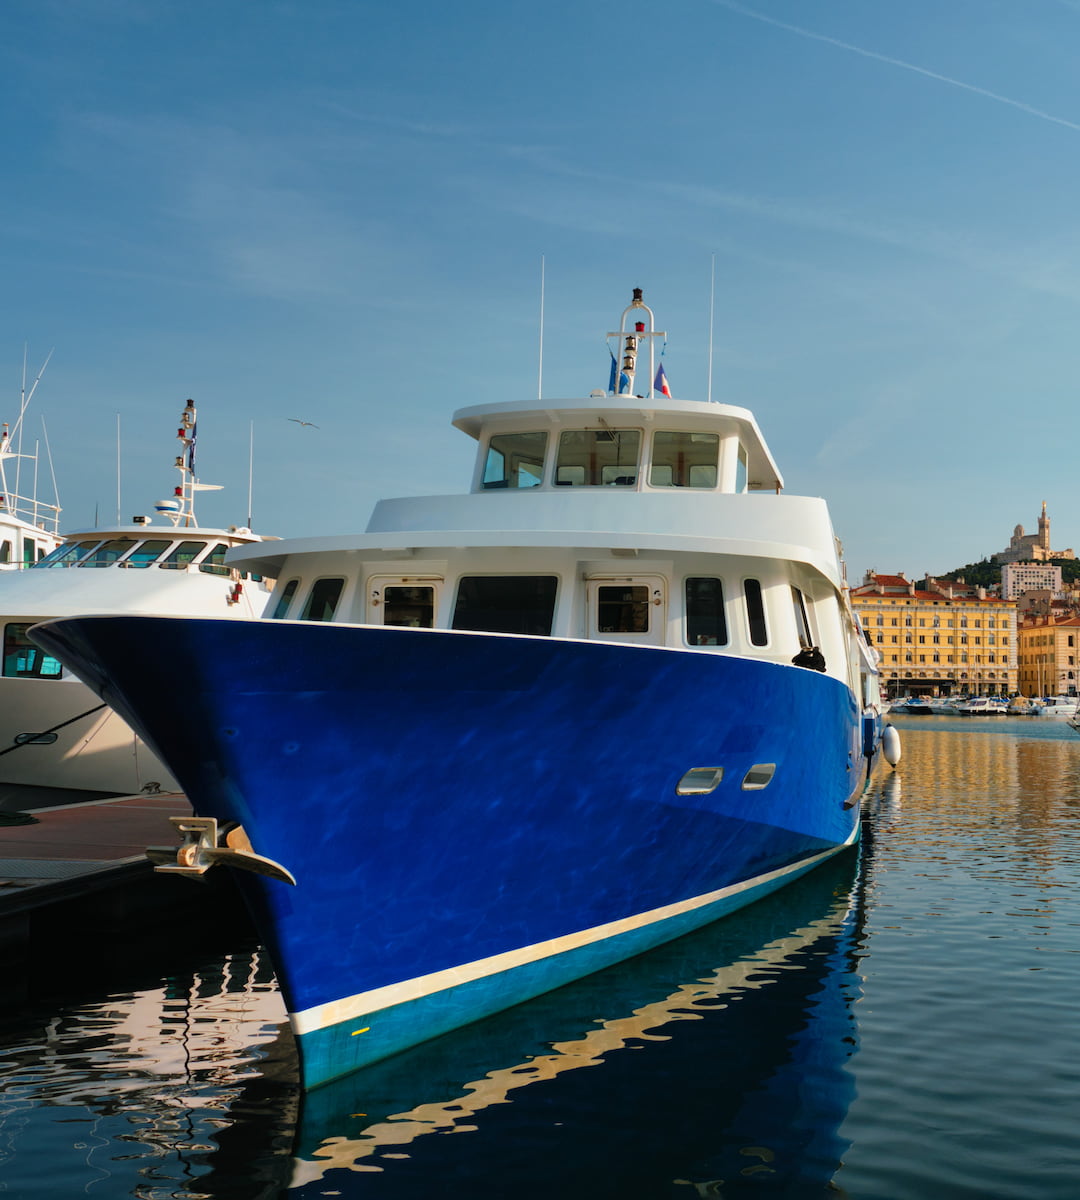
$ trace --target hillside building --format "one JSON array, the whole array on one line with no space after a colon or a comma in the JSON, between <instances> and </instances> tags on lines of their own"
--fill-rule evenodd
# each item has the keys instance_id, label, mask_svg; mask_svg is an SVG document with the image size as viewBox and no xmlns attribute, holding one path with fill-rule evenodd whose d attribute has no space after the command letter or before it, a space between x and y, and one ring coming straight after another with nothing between
<instances>
[{"instance_id":1,"label":"hillside building","mask_svg":"<svg viewBox=\"0 0 1080 1200\"><path fill-rule=\"evenodd\" d=\"M991 556L992 561L1003 563L1019 563L1046 562L1052 559L1075 559L1076 556L1072 549L1055 551L1051 548L1050 533L1050 520L1047 514L1047 503L1043 500L1041 514L1038 521L1038 533L1026 535L1022 524L1016 526L1008 548Z\"/></svg>"},{"instance_id":2,"label":"hillside building","mask_svg":"<svg viewBox=\"0 0 1080 1200\"><path fill-rule=\"evenodd\" d=\"M1018 600L1025 592L1040 591L1048 591L1055 595L1061 595L1063 589L1062 568L1045 563L1025 562L1007 562L1002 565L1001 586L1001 597L1010 600Z\"/></svg>"}]
</instances>

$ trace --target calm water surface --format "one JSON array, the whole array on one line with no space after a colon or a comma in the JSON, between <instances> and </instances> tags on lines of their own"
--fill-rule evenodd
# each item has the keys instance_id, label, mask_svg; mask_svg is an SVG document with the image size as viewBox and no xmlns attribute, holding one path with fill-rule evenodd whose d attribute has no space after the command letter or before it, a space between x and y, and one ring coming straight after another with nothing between
<instances>
[{"instance_id":1,"label":"calm water surface","mask_svg":"<svg viewBox=\"0 0 1080 1200\"><path fill-rule=\"evenodd\" d=\"M781 893L696 935L300 1098L294 1083L295 1060L270 966L253 940L175 927L158 944L132 945L122 965L57 986L33 1010L0 1021L0 1197L195 1198L429 1197L692 1200L696 1197L850 1197L854 1200L1075 1200L1080 1194L1080 1024L1073 1015L1080 987L1080 740L1063 722L1036 719L907 717L897 719L905 752L898 772L882 771L866 798L863 845Z\"/></svg>"}]
</instances>

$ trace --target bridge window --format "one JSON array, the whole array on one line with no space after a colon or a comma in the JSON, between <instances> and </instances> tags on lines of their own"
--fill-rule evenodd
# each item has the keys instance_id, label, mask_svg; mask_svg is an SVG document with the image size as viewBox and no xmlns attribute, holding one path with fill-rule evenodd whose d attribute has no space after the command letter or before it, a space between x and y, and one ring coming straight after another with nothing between
<instances>
[{"instance_id":1,"label":"bridge window","mask_svg":"<svg viewBox=\"0 0 1080 1200\"><path fill-rule=\"evenodd\" d=\"M547 432L530 432L495 435L491 437L488 446L482 483L483 489L524 488L537 486L542 482L544 461L548 437Z\"/></svg>"},{"instance_id":2,"label":"bridge window","mask_svg":"<svg viewBox=\"0 0 1080 1200\"><path fill-rule=\"evenodd\" d=\"M93 553L79 564L82 567L107 567L112 565L135 544L131 539L119 539L103 542Z\"/></svg>"},{"instance_id":3,"label":"bridge window","mask_svg":"<svg viewBox=\"0 0 1080 1200\"><path fill-rule=\"evenodd\" d=\"M43 559L35 565L35 568L40 567L46 568L55 566L62 567L70 566L83 557L100 544L101 539L97 538L93 540L74 543L65 543L55 549Z\"/></svg>"},{"instance_id":4,"label":"bridge window","mask_svg":"<svg viewBox=\"0 0 1080 1200\"><path fill-rule=\"evenodd\" d=\"M659 431L654 434L649 482L652 487L678 487L715 488L717 484L719 449L719 434Z\"/></svg>"},{"instance_id":5,"label":"bridge window","mask_svg":"<svg viewBox=\"0 0 1080 1200\"><path fill-rule=\"evenodd\" d=\"M558 579L553 576L472 576L460 578L452 625L452 629L547 636L551 634Z\"/></svg>"},{"instance_id":6,"label":"bridge window","mask_svg":"<svg viewBox=\"0 0 1080 1200\"><path fill-rule=\"evenodd\" d=\"M214 546L210 553L205 556L199 565L199 571L228 577L230 569L225 563L225 554L229 548L227 544L219 543Z\"/></svg>"},{"instance_id":7,"label":"bridge window","mask_svg":"<svg viewBox=\"0 0 1080 1200\"><path fill-rule=\"evenodd\" d=\"M598 633L643 633L649 631L649 616L650 600L649 587L640 585L607 585L598 587L597 598Z\"/></svg>"},{"instance_id":8,"label":"bridge window","mask_svg":"<svg viewBox=\"0 0 1080 1200\"><path fill-rule=\"evenodd\" d=\"M637 479L641 435L639 430L613 430L604 428L599 430L568 431L561 433L556 467L555 482L557 486L595 486L600 485L635 486Z\"/></svg>"},{"instance_id":9,"label":"bridge window","mask_svg":"<svg viewBox=\"0 0 1080 1200\"><path fill-rule=\"evenodd\" d=\"M179 544L162 562L158 564L160 568L184 570L204 548L207 543L200 541L184 541Z\"/></svg>"},{"instance_id":10,"label":"bridge window","mask_svg":"<svg viewBox=\"0 0 1080 1200\"><path fill-rule=\"evenodd\" d=\"M164 551L172 544L171 540L160 540L156 539L143 541L135 549L124 561L123 566L127 568L133 568L140 569L148 567L159 558Z\"/></svg>"}]
</instances>

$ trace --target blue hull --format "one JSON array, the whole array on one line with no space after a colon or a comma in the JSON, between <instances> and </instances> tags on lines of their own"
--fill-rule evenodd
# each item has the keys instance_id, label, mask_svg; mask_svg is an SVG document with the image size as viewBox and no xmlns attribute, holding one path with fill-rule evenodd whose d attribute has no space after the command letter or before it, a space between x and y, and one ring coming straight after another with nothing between
<instances>
[{"instance_id":1,"label":"blue hull","mask_svg":"<svg viewBox=\"0 0 1080 1200\"><path fill-rule=\"evenodd\" d=\"M288 867L298 886L244 874L241 883L275 964L300 1047L305 1086L314 1086L695 929L793 879L854 840L867 765L861 716L848 688L821 673L754 660L636 646L426 630L142 617L88 617L46 623L33 633L128 719L174 771L199 814L243 824L257 852ZM678 780L692 767L723 767L723 781L708 795L677 795ZM767 788L743 790L745 772L763 762L777 766Z\"/></svg>"}]
</instances>

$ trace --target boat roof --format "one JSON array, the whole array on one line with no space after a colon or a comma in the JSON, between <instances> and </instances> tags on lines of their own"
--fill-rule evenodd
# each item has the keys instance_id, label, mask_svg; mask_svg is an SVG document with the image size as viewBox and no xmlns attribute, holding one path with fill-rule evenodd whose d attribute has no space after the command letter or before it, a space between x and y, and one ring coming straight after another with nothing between
<instances>
[{"instance_id":1,"label":"boat roof","mask_svg":"<svg viewBox=\"0 0 1080 1200\"><path fill-rule=\"evenodd\" d=\"M506 429L522 429L528 426L548 428L617 425L645 426L664 425L701 432L736 433L747 455L748 487L755 490L782 490L783 479L753 415L747 408L707 401L682 400L656 394L649 397L607 394L598 391L588 397L489 404L461 408L452 417L453 425L475 439Z\"/></svg>"}]
</instances>

